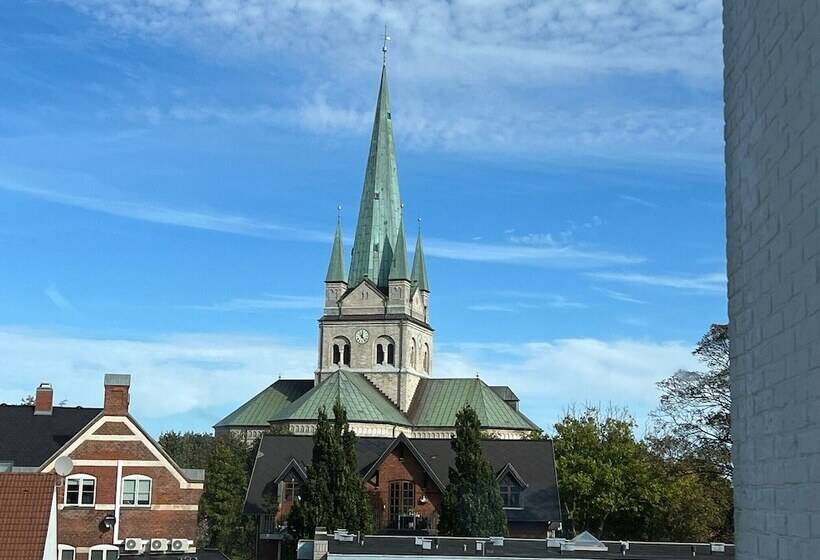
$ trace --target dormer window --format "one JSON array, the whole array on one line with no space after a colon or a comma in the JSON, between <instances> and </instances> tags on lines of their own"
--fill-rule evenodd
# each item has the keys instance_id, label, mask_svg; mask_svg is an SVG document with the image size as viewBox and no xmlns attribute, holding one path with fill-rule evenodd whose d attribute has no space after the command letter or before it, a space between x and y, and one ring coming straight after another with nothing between
<instances>
[{"instance_id":1,"label":"dormer window","mask_svg":"<svg viewBox=\"0 0 820 560\"><path fill-rule=\"evenodd\" d=\"M509 509L522 509L521 493L528 486L518 474L512 465L508 463L501 472L498 478L499 484L499 488L504 508Z\"/></svg>"}]
</instances>

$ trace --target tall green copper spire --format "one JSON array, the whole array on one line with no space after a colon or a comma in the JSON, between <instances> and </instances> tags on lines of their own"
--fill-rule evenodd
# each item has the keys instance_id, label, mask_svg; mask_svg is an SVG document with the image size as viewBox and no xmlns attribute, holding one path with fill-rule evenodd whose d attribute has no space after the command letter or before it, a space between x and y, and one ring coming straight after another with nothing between
<instances>
[{"instance_id":1,"label":"tall green copper spire","mask_svg":"<svg viewBox=\"0 0 820 560\"><path fill-rule=\"evenodd\" d=\"M382 68L381 79L368 158L352 255L348 283L352 288L365 277L386 290L393 258L393 249L396 245L401 217L401 205L388 92L387 69L386 64Z\"/></svg>"},{"instance_id":2,"label":"tall green copper spire","mask_svg":"<svg viewBox=\"0 0 820 560\"><path fill-rule=\"evenodd\" d=\"M411 276L411 280L415 287L421 290L430 291L427 277L426 268L421 231L419 231L415 250L413 266Z\"/></svg>"},{"instance_id":3,"label":"tall green copper spire","mask_svg":"<svg viewBox=\"0 0 820 560\"><path fill-rule=\"evenodd\" d=\"M337 218L337 226L329 265L326 278L326 282L345 282L345 276L343 260L342 237L340 218Z\"/></svg>"},{"instance_id":4,"label":"tall green copper spire","mask_svg":"<svg viewBox=\"0 0 820 560\"><path fill-rule=\"evenodd\" d=\"M409 280L407 268L407 255L403 221L403 216L400 220L396 245L393 252L393 259L389 275L389 280Z\"/></svg>"}]
</instances>

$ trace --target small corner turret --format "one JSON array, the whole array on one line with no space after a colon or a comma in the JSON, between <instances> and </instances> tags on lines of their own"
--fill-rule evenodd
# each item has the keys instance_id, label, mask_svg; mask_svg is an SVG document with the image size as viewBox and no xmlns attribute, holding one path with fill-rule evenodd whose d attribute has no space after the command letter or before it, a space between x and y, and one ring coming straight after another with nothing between
<instances>
[{"instance_id":1,"label":"small corner turret","mask_svg":"<svg viewBox=\"0 0 820 560\"><path fill-rule=\"evenodd\" d=\"M325 282L325 296L324 315L339 315L338 301L347 290L347 284L343 259L343 246L340 215L341 207L339 207L339 214L337 218L337 225L329 264Z\"/></svg>"}]
</instances>

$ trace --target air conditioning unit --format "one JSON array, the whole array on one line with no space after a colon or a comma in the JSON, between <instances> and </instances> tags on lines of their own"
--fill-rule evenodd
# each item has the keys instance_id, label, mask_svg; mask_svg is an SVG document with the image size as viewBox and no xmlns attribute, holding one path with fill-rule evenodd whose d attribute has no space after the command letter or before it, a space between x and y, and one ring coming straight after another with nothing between
<instances>
[{"instance_id":1,"label":"air conditioning unit","mask_svg":"<svg viewBox=\"0 0 820 560\"><path fill-rule=\"evenodd\" d=\"M169 547L169 540L167 539L154 538L149 541L148 549L150 553L163 553L168 551Z\"/></svg>"},{"instance_id":2,"label":"air conditioning unit","mask_svg":"<svg viewBox=\"0 0 820 560\"><path fill-rule=\"evenodd\" d=\"M193 541L183 538L175 538L171 539L170 550L173 552L187 552Z\"/></svg>"},{"instance_id":3,"label":"air conditioning unit","mask_svg":"<svg viewBox=\"0 0 820 560\"><path fill-rule=\"evenodd\" d=\"M145 549L146 541L140 538L126 538L123 543L124 551L128 552L139 553L143 552Z\"/></svg>"}]
</instances>

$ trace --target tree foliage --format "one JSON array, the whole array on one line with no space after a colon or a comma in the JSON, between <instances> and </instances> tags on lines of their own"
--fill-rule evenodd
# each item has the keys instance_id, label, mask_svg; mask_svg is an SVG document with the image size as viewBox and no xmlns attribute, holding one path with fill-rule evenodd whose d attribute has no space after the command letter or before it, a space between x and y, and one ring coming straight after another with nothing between
<instances>
[{"instance_id":1,"label":"tree foliage","mask_svg":"<svg viewBox=\"0 0 820 560\"><path fill-rule=\"evenodd\" d=\"M454 536L502 536L507 534L506 518L498 484L495 475L480 446L481 436L480 421L474 409L467 405L457 414L455 426L455 436L450 443L456 455L454 468L449 469L449 483L443 498L439 529L442 534Z\"/></svg>"},{"instance_id":2,"label":"tree foliage","mask_svg":"<svg viewBox=\"0 0 820 560\"><path fill-rule=\"evenodd\" d=\"M697 345L693 353L705 366L705 371L680 371L658 383L662 393L659 406L653 413L655 438L663 441L659 446L673 459L680 461L686 460L687 465L700 472L716 474L727 477L732 476L731 449L732 444L731 427L731 400L729 382L729 342L727 325L713 324Z\"/></svg>"},{"instance_id":3,"label":"tree foliage","mask_svg":"<svg viewBox=\"0 0 820 560\"><path fill-rule=\"evenodd\" d=\"M324 409L319 411L311 463L307 468L307 478L301 490L300 500L294 505L288 518L288 523L294 535L299 538L310 536L316 526L324 527L331 531L342 528L355 532L372 532L373 524L368 495L358 471L358 463L356 454L357 438L348 426L346 410L337 400L333 410L334 420L329 420Z\"/></svg>"},{"instance_id":4,"label":"tree foliage","mask_svg":"<svg viewBox=\"0 0 820 560\"><path fill-rule=\"evenodd\" d=\"M625 413L602 415L596 408L589 408L578 414L571 410L556 426L554 442L560 494L565 521L564 528L572 536L587 529L600 537L630 537L634 529L625 534L619 520L633 517L657 501L660 490L651 470L648 447L634 438L634 420Z\"/></svg>"},{"instance_id":5,"label":"tree foliage","mask_svg":"<svg viewBox=\"0 0 820 560\"><path fill-rule=\"evenodd\" d=\"M159 443L181 468L206 469L208 461L215 439L211 433L183 432L169 431L160 435Z\"/></svg>"}]
</instances>

